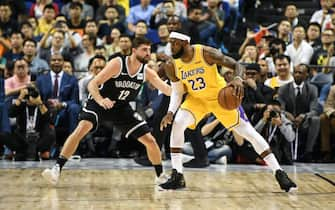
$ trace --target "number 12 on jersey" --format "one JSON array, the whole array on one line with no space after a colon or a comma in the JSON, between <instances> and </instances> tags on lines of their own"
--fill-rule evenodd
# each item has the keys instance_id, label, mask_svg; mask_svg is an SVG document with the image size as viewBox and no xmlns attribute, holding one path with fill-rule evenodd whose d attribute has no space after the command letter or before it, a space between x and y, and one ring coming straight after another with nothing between
<instances>
[{"instance_id":1,"label":"number 12 on jersey","mask_svg":"<svg viewBox=\"0 0 335 210\"><path fill-rule=\"evenodd\" d=\"M125 99L129 96L130 92L129 90L122 90L121 92L120 90L120 95L118 97L119 100L127 100Z\"/></svg>"}]
</instances>

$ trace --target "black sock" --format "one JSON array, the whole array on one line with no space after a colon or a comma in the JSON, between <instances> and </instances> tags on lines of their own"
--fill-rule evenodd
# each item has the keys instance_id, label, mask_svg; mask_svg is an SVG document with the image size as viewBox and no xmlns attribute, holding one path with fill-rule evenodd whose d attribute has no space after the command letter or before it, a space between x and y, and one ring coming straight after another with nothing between
<instances>
[{"instance_id":1,"label":"black sock","mask_svg":"<svg viewBox=\"0 0 335 210\"><path fill-rule=\"evenodd\" d=\"M163 171L163 168L161 164L159 165L154 165L155 171L158 178L162 173Z\"/></svg>"},{"instance_id":2,"label":"black sock","mask_svg":"<svg viewBox=\"0 0 335 210\"><path fill-rule=\"evenodd\" d=\"M63 167L67 161L67 158L63 156L60 155L57 159L56 164L58 164L60 166L60 170L62 170Z\"/></svg>"}]
</instances>

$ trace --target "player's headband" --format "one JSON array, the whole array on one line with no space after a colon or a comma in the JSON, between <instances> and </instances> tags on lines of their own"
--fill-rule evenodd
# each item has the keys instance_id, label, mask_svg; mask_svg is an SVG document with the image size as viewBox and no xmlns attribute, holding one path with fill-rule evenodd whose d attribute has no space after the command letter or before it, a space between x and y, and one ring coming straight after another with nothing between
<instances>
[{"instance_id":1,"label":"player's headband","mask_svg":"<svg viewBox=\"0 0 335 210\"><path fill-rule=\"evenodd\" d=\"M173 38L185 41L190 42L191 38L188 36L184 34L177 32L171 32L169 36L169 38Z\"/></svg>"}]
</instances>

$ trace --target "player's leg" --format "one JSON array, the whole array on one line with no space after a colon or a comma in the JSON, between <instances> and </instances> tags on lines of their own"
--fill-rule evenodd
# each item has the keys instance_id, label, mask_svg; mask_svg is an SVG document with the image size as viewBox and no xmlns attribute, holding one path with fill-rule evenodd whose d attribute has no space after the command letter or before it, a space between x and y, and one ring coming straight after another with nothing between
<instances>
[{"instance_id":1,"label":"player's leg","mask_svg":"<svg viewBox=\"0 0 335 210\"><path fill-rule=\"evenodd\" d=\"M79 122L77 126L73 132L69 136L64 144L60 155L57 159L55 165L50 169L46 169L42 172L42 176L49 182L54 185L58 182L61 170L67 161L76 150L80 141L93 129L98 127L99 117L101 114L101 109L97 103L93 102L88 102L81 112L79 116Z\"/></svg>"},{"instance_id":2,"label":"player's leg","mask_svg":"<svg viewBox=\"0 0 335 210\"><path fill-rule=\"evenodd\" d=\"M179 109L174 119L171 132L170 145L171 160L173 171L170 179L166 182L160 185L164 189L177 189L185 187L185 182L183 176L182 152L184 144L184 132L186 128L196 123L195 119L191 112L183 109Z\"/></svg>"},{"instance_id":3,"label":"player's leg","mask_svg":"<svg viewBox=\"0 0 335 210\"><path fill-rule=\"evenodd\" d=\"M60 155L57 159L55 165L50 169L46 169L42 172L42 176L50 183L54 185L56 185L58 182L61 170L67 161L76 150L80 141L93 127L93 123L89 121L85 120L81 120L76 128L69 136L64 144Z\"/></svg>"},{"instance_id":4,"label":"player's leg","mask_svg":"<svg viewBox=\"0 0 335 210\"><path fill-rule=\"evenodd\" d=\"M159 148L155 139L152 135L151 133L147 132L147 133L139 137L138 140L139 141L146 147L147 154L150 161L155 168L156 174L157 178L158 177L162 174L163 170L161 160L161 153Z\"/></svg>"},{"instance_id":5,"label":"player's leg","mask_svg":"<svg viewBox=\"0 0 335 210\"><path fill-rule=\"evenodd\" d=\"M268 144L265 140L254 128L250 123L241 118L240 120L240 124L237 126L233 128L233 131L247 140L252 144L255 150L264 160L267 164L272 170L275 175L277 180L279 183L281 188L287 192L296 189L297 187L295 183L289 179L285 172L283 171L273 153L272 153L270 148Z\"/></svg>"}]
</instances>

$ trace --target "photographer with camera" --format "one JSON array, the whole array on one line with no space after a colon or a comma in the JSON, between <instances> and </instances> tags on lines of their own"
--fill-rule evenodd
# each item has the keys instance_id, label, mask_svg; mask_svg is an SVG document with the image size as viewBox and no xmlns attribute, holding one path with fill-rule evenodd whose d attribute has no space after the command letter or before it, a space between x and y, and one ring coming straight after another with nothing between
<instances>
[{"instance_id":1,"label":"photographer with camera","mask_svg":"<svg viewBox=\"0 0 335 210\"><path fill-rule=\"evenodd\" d=\"M50 126L50 119L48 110L42 101L38 90L34 84L30 84L25 88L21 89L18 97L13 102L9 110L9 116L16 119L16 129L11 133L4 133L1 137L2 143L12 150L16 152L15 156L15 160L36 160L38 152L41 159L49 159L49 151L51 146L55 140L55 131Z\"/></svg>"},{"instance_id":2,"label":"photographer with camera","mask_svg":"<svg viewBox=\"0 0 335 210\"><path fill-rule=\"evenodd\" d=\"M263 114L263 118L258 122L255 128L268 142L270 146L272 151L276 157L280 164L284 164L291 165L293 164L292 157L291 144L295 139L295 132L293 129L293 124L290 120L286 118L285 113L281 109L281 105L279 101L274 100L267 105L266 109Z\"/></svg>"}]
</instances>

